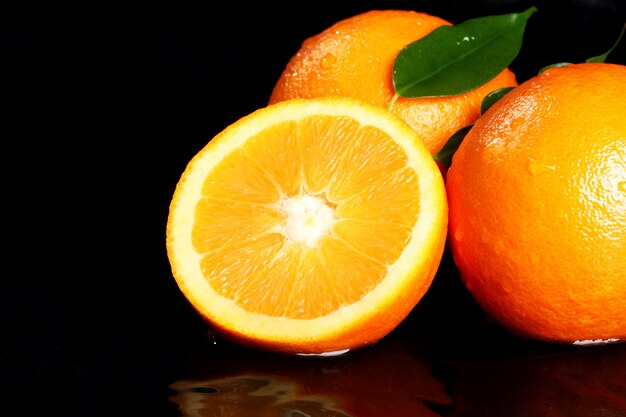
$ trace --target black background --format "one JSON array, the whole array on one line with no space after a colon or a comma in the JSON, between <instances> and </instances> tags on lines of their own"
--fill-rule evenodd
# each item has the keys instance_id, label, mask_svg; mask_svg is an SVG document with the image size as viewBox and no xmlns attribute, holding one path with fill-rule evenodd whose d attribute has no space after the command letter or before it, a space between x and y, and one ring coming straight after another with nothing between
<instances>
[{"instance_id":1,"label":"black background","mask_svg":"<svg viewBox=\"0 0 626 417\"><path fill-rule=\"evenodd\" d=\"M533 5L539 9L528 21L523 48L511 67L522 83L542 67L557 62L579 62L606 51L613 44L626 20L626 2L620 0L518 1L458 0L378 1L254 2L212 2L202 8L162 5L90 8L66 6L62 9L6 10L0 39L3 71L3 154L5 250L1 300L0 364L7 400L0 403L0 415L34 415L50 406L63 406L68 415L79 415L83 404L97 400L101 406L90 414L177 415L164 401L168 381L175 375L186 352L207 342L207 328L175 287L165 251L165 229L169 200L186 163L210 138L237 119L266 104L275 81L303 40L341 19L371 9L399 8L431 13L454 23L485 15L520 12ZM445 257L441 275L450 275L448 287L437 282L412 317L419 316L421 310L438 312L437 318L429 318L432 328L446 324L462 334L471 334L464 324L479 313L456 279L450 260ZM623 64L626 40L608 60ZM131 401L123 395L130 390L141 393ZM102 399L112 392L115 399L108 403Z\"/></svg>"}]
</instances>

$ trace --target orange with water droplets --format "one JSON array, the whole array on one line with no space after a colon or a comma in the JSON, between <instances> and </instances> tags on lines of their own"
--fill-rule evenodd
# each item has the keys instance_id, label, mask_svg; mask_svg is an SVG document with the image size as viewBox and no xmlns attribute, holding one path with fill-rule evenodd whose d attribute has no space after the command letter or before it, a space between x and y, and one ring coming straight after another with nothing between
<instances>
[{"instance_id":1,"label":"orange with water droplets","mask_svg":"<svg viewBox=\"0 0 626 417\"><path fill-rule=\"evenodd\" d=\"M476 123L457 150L447 173L447 192L450 209L449 242L455 262L468 289L491 317L512 331L522 336L561 343L587 344L623 342L626 336L626 66L606 63L585 63L549 69L521 84L493 105Z\"/></svg>"},{"instance_id":2,"label":"orange with water droplets","mask_svg":"<svg viewBox=\"0 0 626 417\"><path fill-rule=\"evenodd\" d=\"M317 34L306 39L295 55L291 57L273 89L269 102L273 103L292 98L308 98L332 95L346 96L362 100L387 109L394 95L392 75L394 61L400 50L411 43L424 37L437 28L452 24L439 17L410 10L371 10L339 21ZM435 154L458 129L471 124L479 117L482 99L490 92L499 88L518 85L514 73L508 68L484 85L467 93L446 97L400 98L392 105L390 110L410 125L426 143L430 153Z\"/></svg>"}]
</instances>

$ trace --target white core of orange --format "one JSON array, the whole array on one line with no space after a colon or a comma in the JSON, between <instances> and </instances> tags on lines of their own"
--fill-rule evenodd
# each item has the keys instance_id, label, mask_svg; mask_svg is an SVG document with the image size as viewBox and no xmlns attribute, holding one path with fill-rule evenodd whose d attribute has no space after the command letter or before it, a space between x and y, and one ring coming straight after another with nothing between
<instances>
[{"instance_id":1,"label":"white core of orange","mask_svg":"<svg viewBox=\"0 0 626 417\"><path fill-rule=\"evenodd\" d=\"M329 232L336 220L334 208L327 205L324 199L306 194L295 196L282 199L280 203L280 211L285 215L285 220L281 225L279 230L289 241L301 243L309 247L315 247L319 238Z\"/></svg>"}]
</instances>

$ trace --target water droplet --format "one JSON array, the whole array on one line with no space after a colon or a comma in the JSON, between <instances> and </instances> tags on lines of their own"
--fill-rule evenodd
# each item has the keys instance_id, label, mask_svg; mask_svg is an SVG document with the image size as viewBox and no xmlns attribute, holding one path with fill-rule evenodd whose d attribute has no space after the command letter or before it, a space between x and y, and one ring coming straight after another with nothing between
<instances>
[{"instance_id":1,"label":"water droplet","mask_svg":"<svg viewBox=\"0 0 626 417\"><path fill-rule=\"evenodd\" d=\"M620 340L617 338L609 338L607 339L603 339L583 340L578 340L573 343L575 345L591 345L606 344L618 342Z\"/></svg>"},{"instance_id":2,"label":"water droplet","mask_svg":"<svg viewBox=\"0 0 626 417\"><path fill-rule=\"evenodd\" d=\"M529 173L534 176L547 171L556 171L557 167L556 165L546 165L544 161L538 161L531 158L527 164L527 168Z\"/></svg>"},{"instance_id":3,"label":"water droplet","mask_svg":"<svg viewBox=\"0 0 626 417\"><path fill-rule=\"evenodd\" d=\"M336 56L330 53L327 53L322 59L320 63L321 68L326 70L331 68L336 62L337 60Z\"/></svg>"},{"instance_id":4,"label":"water droplet","mask_svg":"<svg viewBox=\"0 0 626 417\"><path fill-rule=\"evenodd\" d=\"M315 353L296 353L296 355L301 356L311 356L316 357L314 356L327 357L340 356L350 351L350 349L342 349L340 350L327 352Z\"/></svg>"},{"instance_id":5,"label":"water droplet","mask_svg":"<svg viewBox=\"0 0 626 417\"><path fill-rule=\"evenodd\" d=\"M463 239L464 233L461 228L454 231L454 238L456 241L460 241Z\"/></svg>"},{"instance_id":6,"label":"water droplet","mask_svg":"<svg viewBox=\"0 0 626 417\"><path fill-rule=\"evenodd\" d=\"M527 166L529 173L534 176L538 174L541 170L541 169L538 163L534 159L530 159L527 165Z\"/></svg>"}]
</instances>

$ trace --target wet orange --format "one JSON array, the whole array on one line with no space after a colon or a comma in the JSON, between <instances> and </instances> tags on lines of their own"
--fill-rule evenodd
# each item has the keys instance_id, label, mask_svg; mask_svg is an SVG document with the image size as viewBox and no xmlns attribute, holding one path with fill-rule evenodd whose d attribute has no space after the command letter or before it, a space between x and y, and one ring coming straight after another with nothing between
<instances>
[{"instance_id":1,"label":"wet orange","mask_svg":"<svg viewBox=\"0 0 626 417\"><path fill-rule=\"evenodd\" d=\"M301 47L289 61L273 89L269 102L273 103L292 98L307 98L331 95L352 97L379 106L388 107L394 95L392 76L394 60L402 48L415 41L422 38L438 27L452 24L436 16L409 10L372 10L342 20L304 41ZM507 69L486 84L468 93L449 97L399 98L390 110L410 125L426 143L428 149L433 154L440 150L450 136L460 128L471 124L479 117L481 100L490 92L499 88L518 85L512 71Z\"/></svg>"},{"instance_id":2,"label":"wet orange","mask_svg":"<svg viewBox=\"0 0 626 417\"><path fill-rule=\"evenodd\" d=\"M456 152L447 175L447 190L450 209L449 242L454 259L469 290L490 316L514 332L527 337L563 343L588 344L624 341L626 337L626 104L626 67L621 65L585 63L549 69L523 83L495 104L477 121Z\"/></svg>"},{"instance_id":3,"label":"wet orange","mask_svg":"<svg viewBox=\"0 0 626 417\"><path fill-rule=\"evenodd\" d=\"M384 109L348 98L292 99L257 110L223 130L196 155L183 172L172 198L167 227L167 251L175 278L182 291L199 313L227 338L252 347L290 353L322 354L342 352L374 343L398 325L427 291L440 263L447 233L447 205L443 180L430 153L409 126Z\"/></svg>"}]
</instances>

